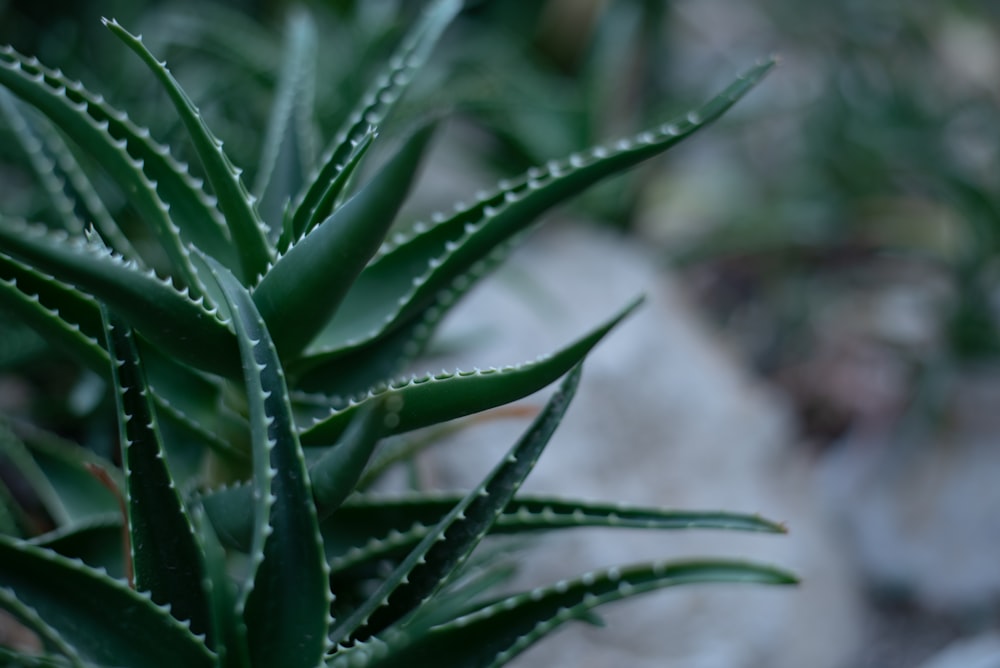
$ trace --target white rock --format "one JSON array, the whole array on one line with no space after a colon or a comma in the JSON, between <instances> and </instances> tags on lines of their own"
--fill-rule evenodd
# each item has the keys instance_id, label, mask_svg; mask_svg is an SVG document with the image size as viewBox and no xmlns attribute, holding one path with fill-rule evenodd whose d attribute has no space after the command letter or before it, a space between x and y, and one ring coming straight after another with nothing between
<instances>
[{"instance_id":1,"label":"white rock","mask_svg":"<svg viewBox=\"0 0 1000 668\"><path fill-rule=\"evenodd\" d=\"M951 644L944 650L922 665L921 668L1000 668L1000 635L993 633L983 635L957 641Z\"/></svg>"},{"instance_id":2,"label":"white rock","mask_svg":"<svg viewBox=\"0 0 1000 668\"><path fill-rule=\"evenodd\" d=\"M691 587L653 593L600 611L608 628L573 624L521 656L515 666L604 666L712 668L832 668L845 665L859 641L860 604L853 576L813 497L814 481L809 462L793 447L790 421L779 400L745 374L693 312L649 255L610 233L579 226L548 229L530 239L505 268L470 295L444 327L443 340L479 341L448 359L461 367L513 364L564 345L609 316L638 293L647 293L647 303L596 349L586 363L579 392L565 420L524 488L529 491L660 506L753 512L788 523L789 536L706 532L575 531L549 535L527 553L517 584L522 588L548 583L598 567L661 558L711 555L750 558L795 570L805 581L799 588L724 585ZM448 487L474 485L526 427L526 420L499 420L471 426L423 462L436 483ZM541 407L543 396L529 401Z\"/></svg>"},{"instance_id":3,"label":"white rock","mask_svg":"<svg viewBox=\"0 0 1000 668\"><path fill-rule=\"evenodd\" d=\"M980 367L977 372L958 372L940 395L949 398L943 408L945 419L937 426L928 423L924 429L883 433L854 434L826 457L821 464L823 485L828 505L837 511L856 556L861 574L877 587L890 588L929 611L959 616L990 614L1000 595L1000 571L997 567L997 556L1000 552L1000 523L996 517L1000 502L1000 487L996 483L996 473L1000 468L1000 450L996 446L996 435L1000 429L1000 372Z\"/></svg>"}]
</instances>

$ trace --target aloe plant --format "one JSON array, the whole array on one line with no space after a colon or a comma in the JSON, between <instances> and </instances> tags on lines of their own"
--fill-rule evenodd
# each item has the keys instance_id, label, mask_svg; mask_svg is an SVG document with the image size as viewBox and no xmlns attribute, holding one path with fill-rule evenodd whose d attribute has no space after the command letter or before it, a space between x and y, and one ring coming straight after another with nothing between
<instances>
[{"instance_id":1,"label":"aloe plant","mask_svg":"<svg viewBox=\"0 0 1000 668\"><path fill-rule=\"evenodd\" d=\"M58 222L48 225L0 218L0 303L43 338L106 380L114 398L122 465L19 422L0 426L0 452L55 527L38 531L20 498L0 483L0 606L37 636L43 654L0 648L0 657L20 665L99 666L499 666L564 622L591 619L593 607L664 587L701 582L793 583L795 577L772 566L729 560L641 564L583 574L530 592L499 596L489 592L506 574L506 565L475 549L488 538L583 526L783 532L782 526L756 516L627 507L517 494L572 399L584 358L639 301L562 349L522 365L408 376L443 315L545 211L604 179L668 149L720 116L768 72L770 61L755 66L714 99L677 122L528 171L449 213L398 235L392 228L435 130L432 123L417 129L369 179L359 168L377 137L377 126L427 57L460 3L444 0L432 4L318 161L305 165L309 88L300 47L310 20L296 13L288 33L286 61L252 192L172 73L136 37L112 19L104 23L162 85L200 161L200 177L133 119L79 82L5 47L0 53L3 114L18 130ZM476 488L456 496L416 492L391 497L368 491L389 438L510 403L562 378L562 385L517 443ZM98 179L115 182L131 213L114 213L105 201ZM257 201L282 203L265 217Z\"/></svg>"}]
</instances>

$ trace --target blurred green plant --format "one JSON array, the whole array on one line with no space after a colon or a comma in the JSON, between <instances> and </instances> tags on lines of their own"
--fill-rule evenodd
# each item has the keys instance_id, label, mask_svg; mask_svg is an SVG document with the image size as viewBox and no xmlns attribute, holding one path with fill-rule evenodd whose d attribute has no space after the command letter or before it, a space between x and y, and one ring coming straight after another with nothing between
<instances>
[{"instance_id":1,"label":"blurred green plant","mask_svg":"<svg viewBox=\"0 0 1000 668\"><path fill-rule=\"evenodd\" d=\"M471 554L485 538L583 526L783 532L783 527L755 516L661 510L516 495L569 405L586 355L638 302L559 351L516 367L406 376L451 305L505 257L514 241L546 211L598 182L661 153L722 115L770 70L771 61L754 67L715 98L673 123L530 170L452 212L389 235L434 133L434 122L417 128L368 179L357 176L385 118L458 10L458 1L433 2L322 152L312 115L318 34L309 13L290 13L273 104L250 188L190 97L143 41L112 20L104 23L160 83L201 167L198 176L148 129L81 83L7 47L0 49L0 103L47 203L49 224L0 217L0 303L43 342L65 352L112 389L119 447L105 457L17 419L0 428L0 606L36 637L39 652L0 648L2 660L30 666L500 666L568 620L594 620L592 608L662 587L701 582L794 583L794 576L770 566L720 559L616 567L527 592L498 596L489 592L509 572L505 562ZM474 490L458 495L415 493L387 498L368 489L383 467L384 439L507 404L564 377L563 383L524 435Z\"/></svg>"}]
</instances>

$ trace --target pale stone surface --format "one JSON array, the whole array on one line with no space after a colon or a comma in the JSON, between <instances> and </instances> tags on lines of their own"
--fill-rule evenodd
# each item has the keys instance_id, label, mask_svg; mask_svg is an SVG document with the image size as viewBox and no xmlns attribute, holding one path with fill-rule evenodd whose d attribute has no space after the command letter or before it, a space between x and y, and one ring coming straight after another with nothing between
<instances>
[{"instance_id":1,"label":"pale stone surface","mask_svg":"<svg viewBox=\"0 0 1000 668\"><path fill-rule=\"evenodd\" d=\"M920 668L1000 668L1000 634L994 633L983 634L983 635L957 641L927 662L923 664Z\"/></svg>"},{"instance_id":2,"label":"pale stone surface","mask_svg":"<svg viewBox=\"0 0 1000 668\"><path fill-rule=\"evenodd\" d=\"M1000 569L996 566L1000 549L1000 487L996 483L996 473L1000 468L1000 450L995 439L1000 427L1000 371L981 366L974 372L956 370L941 395L947 398L939 425L928 423L924 429L884 433L853 434L821 461L823 488L830 508L836 509L854 551L862 575L877 588L889 588L927 610L960 618L996 614L1000 591Z\"/></svg>"},{"instance_id":3,"label":"pale stone surface","mask_svg":"<svg viewBox=\"0 0 1000 668\"><path fill-rule=\"evenodd\" d=\"M860 602L853 575L815 500L812 466L794 446L790 420L780 401L745 374L644 251L603 231L576 225L547 229L531 238L505 268L467 298L443 329L443 341L463 341L468 347L447 357L444 367L518 363L565 345L640 293L647 293L647 303L595 350L586 364L576 401L525 487L530 491L661 506L753 512L788 523L789 536L704 532L655 533L581 530L549 535L528 552L517 583L523 588L548 583L598 567L653 559L710 555L749 558L793 569L805 580L801 587L705 586L662 591L602 610L607 629L573 624L518 658L517 666L741 668L838 668L846 664L859 639ZM474 485L528 424L525 420L502 420L473 426L422 462L435 483L448 487ZM534 397L529 403L541 407L545 397Z\"/></svg>"}]
</instances>

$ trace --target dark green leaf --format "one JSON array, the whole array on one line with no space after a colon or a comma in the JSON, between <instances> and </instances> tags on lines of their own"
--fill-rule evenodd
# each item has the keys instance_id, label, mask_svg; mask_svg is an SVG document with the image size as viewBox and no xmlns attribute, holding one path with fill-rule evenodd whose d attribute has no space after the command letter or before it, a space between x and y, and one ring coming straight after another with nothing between
<instances>
[{"instance_id":1,"label":"dark green leaf","mask_svg":"<svg viewBox=\"0 0 1000 668\"><path fill-rule=\"evenodd\" d=\"M565 373L587 355L599 341L641 302L637 299L607 322L577 341L549 356L516 367L448 373L397 381L372 391L369 395L307 428L300 434L304 445L324 445L336 441L358 409L373 401L384 397L399 404L398 421L387 433L400 433L476 413L520 399L543 388Z\"/></svg>"},{"instance_id":2,"label":"dark green leaf","mask_svg":"<svg viewBox=\"0 0 1000 668\"><path fill-rule=\"evenodd\" d=\"M416 133L360 192L355 195L278 259L253 292L253 297L283 358L298 354L327 323L355 279L380 246L409 190L433 132L433 126L427 126Z\"/></svg>"},{"instance_id":3,"label":"dark green leaf","mask_svg":"<svg viewBox=\"0 0 1000 668\"><path fill-rule=\"evenodd\" d=\"M560 422L574 394L579 381L580 369L578 365L570 373L528 430L483 482L462 499L406 557L383 582L370 598L334 627L332 637L336 643L346 639L365 640L413 611L436 592L448 578L454 574L488 532L528 475Z\"/></svg>"},{"instance_id":4,"label":"dark green leaf","mask_svg":"<svg viewBox=\"0 0 1000 668\"><path fill-rule=\"evenodd\" d=\"M123 322L105 312L107 344L112 360L112 376L114 384L128 508L130 540L136 587L141 591L148 591L153 601L161 605L169 605L171 612L178 620L190 622L192 631L198 634L209 634L208 603L202 587L202 553L195 540L194 532L167 465L144 371L131 331Z\"/></svg>"},{"instance_id":5,"label":"dark green leaf","mask_svg":"<svg viewBox=\"0 0 1000 668\"><path fill-rule=\"evenodd\" d=\"M126 584L45 550L0 536L0 587L10 590L21 604L30 608L84 660L118 668L214 668L214 658L202 642L165 610L152 603L149 598L128 588Z\"/></svg>"},{"instance_id":6,"label":"dark green leaf","mask_svg":"<svg viewBox=\"0 0 1000 668\"><path fill-rule=\"evenodd\" d=\"M160 81L183 122L214 191L239 257L241 275L247 283L255 281L266 269L271 260L271 251L268 246L264 226L257 213L253 198L248 192L240 179L241 171L232 165L222 148L222 142L214 137L199 112L167 68L148 51L139 38L130 33L114 20L103 20L106 26L143 60Z\"/></svg>"},{"instance_id":7,"label":"dark green leaf","mask_svg":"<svg viewBox=\"0 0 1000 668\"><path fill-rule=\"evenodd\" d=\"M342 307L314 343L310 353L331 351L381 337L430 305L442 290L453 289L453 282L476 280L498 259L495 254L503 252L502 244L533 224L543 213L601 181L624 171L667 150L718 118L755 85L773 65L773 60L751 69L705 105L688 113L684 118L606 147L600 147L530 170L519 178L501 184L497 191L447 217L441 217L430 229L419 225L412 236L382 254L365 269L345 299Z\"/></svg>"},{"instance_id":8,"label":"dark green leaf","mask_svg":"<svg viewBox=\"0 0 1000 668\"><path fill-rule=\"evenodd\" d=\"M255 519L253 535L254 578L238 605L246 624L251 665L314 668L327 648L327 633L331 599L328 587L328 572L304 458L293 422L284 373L267 329L248 292L224 267L209 259L233 317L244 369L254 461L253 489Z\"/></svg>"}]
</instances>

